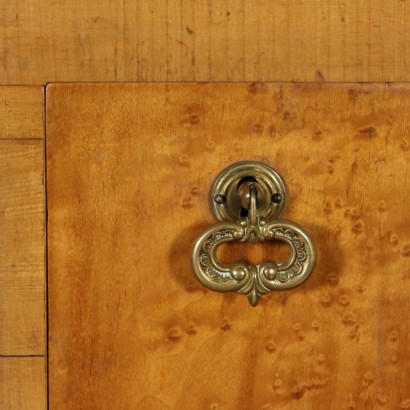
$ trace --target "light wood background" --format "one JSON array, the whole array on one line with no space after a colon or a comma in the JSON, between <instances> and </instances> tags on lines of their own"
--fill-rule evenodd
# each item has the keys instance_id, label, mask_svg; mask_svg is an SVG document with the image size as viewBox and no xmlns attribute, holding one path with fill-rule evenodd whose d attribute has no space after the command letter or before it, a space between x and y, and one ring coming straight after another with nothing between
<instances>
[{"instance_id":1,"label":"light wood background","mask_svg":"<svg viewBox=\"0 0 410 410\"><path fill-rule=\"evenodd\" d=\"M31 87L14 87L0 87L0 331L0 409L46 409L46 356L45 273L44 141L43 98L43 88L39 86Z\"/></svg>"},{"instance_id":2,"label":"light wood background","mask_svg":"<svg viewBox=\"0 0 410 410\"><path fill-rule=\"evenodd\" d=\"M1 14L0 79L3 84L42 84L53 81L291 81L408 81L410 77L410 5L404 0L245 0L156 0L123 1L117 0L40 0L10 1L2 0Z\"/></svg>"},{"instance_id":3,"label":"light wood background","mask_svg":"<svg viewBox=\"0 0 410 410\"><path fill-rule=\"evenodd\" d=\"M408 81L410 76L410 4L403 0L257 1L140 1L38 0L16 1L0 0L0 206L0 311L0 408L44 409L45 400L44 353L45 316L44 303L44 202L42 140L44 136L42 86L51 81L287 81L343 82L374 81L387 82Z\"/></svg>"}]
</instances>

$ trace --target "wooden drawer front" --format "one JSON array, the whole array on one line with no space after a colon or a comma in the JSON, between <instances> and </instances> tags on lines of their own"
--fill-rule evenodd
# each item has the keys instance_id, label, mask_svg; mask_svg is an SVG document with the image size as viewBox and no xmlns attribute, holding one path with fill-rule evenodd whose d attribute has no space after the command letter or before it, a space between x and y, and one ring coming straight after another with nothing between
<instances>
[{"instance_id":1,"label":"wooden drawer front","mask_svg":"<svg viewBox=\"0 0 410 410\"><path fill-rule=\"evenodd\" d=\"M402 408L410 403L410 368L407 330L410 325L408 288L410 284L409 156L410 148L408 112L410 108L409 87L338 85L218 84L56 84L47 88L47 165L49 297L49 357L50 409L274 409ZM206 291L193 277L190 264L192 240L214 221L208 206L208 190L213 179L227 164L246 159L258 160L272 165L284 178L288 191L288 205L283 216L305 226L315 241L319 258L310 280L294 290L264 296L257 308L251 308L244 296ZM248 250L263 253L269 252L269 248Z\"/></svg>"}]
</instances>

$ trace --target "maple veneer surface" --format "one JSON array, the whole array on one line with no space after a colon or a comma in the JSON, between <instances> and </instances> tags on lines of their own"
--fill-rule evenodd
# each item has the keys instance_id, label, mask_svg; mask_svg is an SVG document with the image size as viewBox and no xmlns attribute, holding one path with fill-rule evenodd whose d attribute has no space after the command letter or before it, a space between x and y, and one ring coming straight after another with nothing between
<instances>
[{"instance_id":1,"label":"maple veneer surface","mask_svg":"<svg viewBox=\"0 0 410 410\"><path fill-rule=\"evenodd\" d=\"M407 116L410 106L407 86L236 84L55 84L47 89L47 156L49 291L49 376L51 409L326 409L409 408L410 373L408 330L410 323L408 289L410 281L409 193L409 124ZM252 309L244 295L210 292L198 284L191 271L190 254L194 238L215 222L208 207L208 190L216 174L230 163L248 159L258 160L273 166L284 179L288 190L287 204L283 217L299 223L310 233L317 247L317 265L311 277L298 288L265 296L258 307ZM269 253L270 247L245 249L248 257Z\"/></svg>"}]
</instances>

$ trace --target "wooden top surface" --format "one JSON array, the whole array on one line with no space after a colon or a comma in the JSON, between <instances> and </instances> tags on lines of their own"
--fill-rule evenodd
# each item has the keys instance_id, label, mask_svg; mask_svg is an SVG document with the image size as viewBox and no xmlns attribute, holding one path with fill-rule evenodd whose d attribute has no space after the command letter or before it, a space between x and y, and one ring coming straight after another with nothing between
<instances>
[{"instance_id":1,"label":"wooden top surface","mask_svg":"<svg viewBox=\"0 0 410 410\"><path fill-rule=\"evenodd\" d=\"M54 81L290 81L318 82L410 81L410 8L406 0L326 0L304 1L297 0L277 1L255 0L238 2L222 0L181 1L177 0L150 1L86 0L27 0L23 4L3 0L0 43L0 84L44 84Z\"/></svg>"}]
</instances>

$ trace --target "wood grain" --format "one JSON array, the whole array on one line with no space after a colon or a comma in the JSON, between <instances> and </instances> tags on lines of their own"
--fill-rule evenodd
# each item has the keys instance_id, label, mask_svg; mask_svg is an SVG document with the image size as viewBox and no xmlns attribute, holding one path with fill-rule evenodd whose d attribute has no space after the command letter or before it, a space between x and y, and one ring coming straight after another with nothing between
<instances>
[{"instance_id":1,"label":"wood grain","mask_svg":"<svg viewBox=\"0 0 410 410\"><path fill-rule=\"evenodd\" d=\"M45 354L45 269L44 262L45 256L43 158L43 141L39 140L0 140L0 284L0 355L33 355Z\"/></svg>"},{"instance_id":2,"label":"wood grain","mask_svg":"<svg viewBox=\"0 0 410 410\"><path fill-rule=\"evenodd\" d=\"M46 383L46 359L43 357L16 357L14 358L0 358L0 408L4 410L26 409L35 410L46 410L46 393L45 389Z\"/></svg>"},{"instance_id":3,"label":"wood grain","mask_svg":"<svg viewBox=\"0 0 410 410\"><path fill-rule=\"evenodd\" d=\"M171 84L75 85L63 84L49 86L47 94L47 142L49 241L49 341L50 409L111 409L114 401L116 409L353 409L410 408L409 285L410 278L409 161L410 148L408 115L410 107L409 87L240 84L175 85ZM285 179L289 194L284 217L301 224L315 240L319 259L311 278L297 289L264 297L257 308L251 308L245 296L206 291L194 280L189 261L193 239L214 222L207 201L209 186L218 172L232 162L250 158L271 164Z\"/></svg>"},{"instance_id":4,"label":"wood grain","mask_svg":"<svg viewBox=\"0 0 410 410\"><path fill-rule=\"evenodd\" d=\"M137 1L102 0L98 2L87 0L27 0L23 3L1 0L0 5L1 12L0 61L0 84L44 84L51 81L316 81L410 81L410 65L410 8L406 0L321 0L305 2L299 0L277 1L253 0L248 1L202 0L196 1L166 0L154 2L145 0Z\"/></svg>"},{"instance_id":5,"label":"wood grain","mask_svg":"<svg viewBox=\"0 0 410 410\"><path fill-rule=\"evenodd\" d=\"M7 86L0 86L0 139L9 138L9 139L36 138L44 138L43 99L43 88L32 86L28 87L20 86L13 87Z\"/></svg>"},{"instance_id":6,"label":"wood grain","mask_svg":"<svg viewBox=\"0 0 410 410\"><path fill-rule=\"evenodd\" d=\"M46 379L45 336L46 332L45 309L45 237L44 216L45 212L43 175L44 151L43 87L0 86L0 93L0 284L0 409L45 409L47 397L46 390Z\"/></svg>"}]
</instances>

